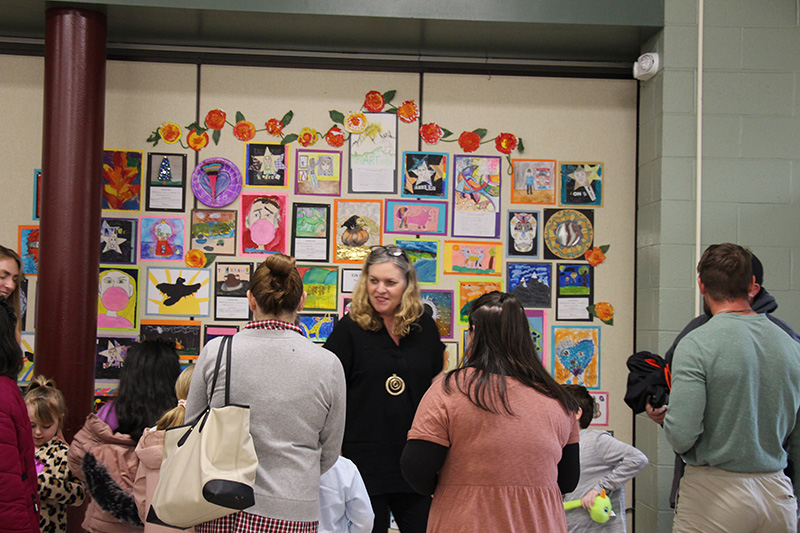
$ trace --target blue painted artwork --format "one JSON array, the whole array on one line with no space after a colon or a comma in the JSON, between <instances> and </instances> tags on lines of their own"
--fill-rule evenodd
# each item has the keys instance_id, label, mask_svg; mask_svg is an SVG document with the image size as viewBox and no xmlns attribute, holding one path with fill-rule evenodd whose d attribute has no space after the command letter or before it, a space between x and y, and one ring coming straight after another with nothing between
<instances>
[{"instance_id":1,"label":"blue painted artwork","mask_svg":"<svg viewBox=\"0 0 800 533\"><path fill-rule=\"evenodd\" d=\"M550 263L507 263L508 292L516 297L525 308L549 308L551 304L552 271Z\"/></svg>"},{"instance_id":2,"label":"blue painted artwork","mask_svg":"<svg viewBox=\"0 0 800 533\"><path fill-rule=\"evenodd\" d=\"M403 248L406 252L415 268L417 274L418 282L422 284L437 284L438 264L437 259L439 252L439 241L413 240L396 240L394 243Z\"/></svg>"}]
</instances>

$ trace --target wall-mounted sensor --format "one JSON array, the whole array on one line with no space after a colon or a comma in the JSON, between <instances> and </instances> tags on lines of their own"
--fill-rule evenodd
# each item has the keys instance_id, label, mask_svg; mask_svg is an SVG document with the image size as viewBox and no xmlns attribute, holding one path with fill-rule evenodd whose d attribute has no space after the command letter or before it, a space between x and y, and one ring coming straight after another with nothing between
<instances>
[{"instance_id":1,"label":"wall-mounted sensor","mask_svg":"<svg viewBox=\"0 0 800 533\"><path fill-rule=\"evenodd\" d=\"M643 81L647 80L655 76L659 68L659 55L656 53L647 53L640 56L633 66L633 77L638 80Z\"/></svg>"}]
</instances>

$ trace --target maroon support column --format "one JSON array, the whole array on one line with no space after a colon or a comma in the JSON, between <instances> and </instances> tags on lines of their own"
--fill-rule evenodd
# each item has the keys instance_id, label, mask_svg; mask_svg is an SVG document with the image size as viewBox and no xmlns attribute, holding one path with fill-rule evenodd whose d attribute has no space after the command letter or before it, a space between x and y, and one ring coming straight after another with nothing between
<instances>
[{"instance_id":1,"label":"maroon support column","mask_svg":"<svg viewBox=\"0 0 800 533\"><path fill-rule=\"evenodd\" d=\"M42 211L40 221L39 275L37 279L35 372L54 378L65 396L69 413L65 426L65 434L69 441L80 428L92 405L97 317L101 203L101 180L103 147L106 62L106 16L90 9L54 8L46 12L44 99ZM70 529L79 525L70 523Z\"/></svg>"}]
</instances>

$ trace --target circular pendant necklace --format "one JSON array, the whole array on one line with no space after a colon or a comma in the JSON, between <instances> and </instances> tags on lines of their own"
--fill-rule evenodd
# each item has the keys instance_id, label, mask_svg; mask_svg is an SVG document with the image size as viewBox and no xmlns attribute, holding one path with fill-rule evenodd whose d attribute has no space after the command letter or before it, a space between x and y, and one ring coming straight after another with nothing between
<instances>
[{"instance_id":1,"label":"circular pendant necklace","mask_svg":"<svg viewBox=\"0 0 800 533\"><path fill-rule=\"evenodd\" d=\"M405 389L405 383L403 379L396 374L392 374L386 381L385 386L388 393L393 396L397 396L403 393Z\"/></svg>"}]
</instances>

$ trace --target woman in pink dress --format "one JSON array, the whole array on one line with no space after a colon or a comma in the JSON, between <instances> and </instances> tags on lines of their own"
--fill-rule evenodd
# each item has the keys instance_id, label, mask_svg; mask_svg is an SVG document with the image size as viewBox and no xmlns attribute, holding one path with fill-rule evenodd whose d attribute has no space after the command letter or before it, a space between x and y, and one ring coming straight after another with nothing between
<instances>
[{"instance_id":1,"label":"woman in pink dress","mask_svg":"<svg viewBox=\"0 0 800 533\"><path fill-rule=\"evenodd\" d=\"M465 361L462 366L434 382L423 398L416 413L400 465L406 479L417 492L433 495L427 532L457 531L461 533L493 531L565 533L567 529L561 494L573 490L579 479L578 425L572 413L574 402L545 370L534 346L523 308L517 299L506 293L492 292L477 299L471 306Z\"/></svg>"}]
</instances>

